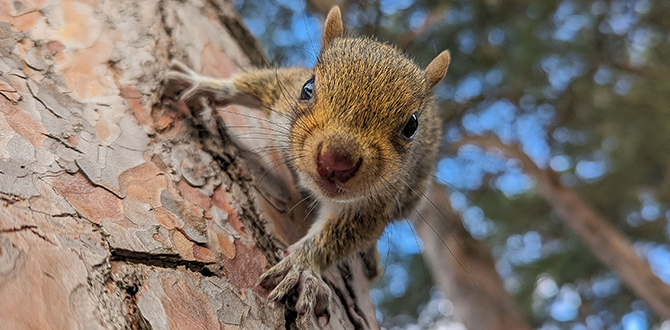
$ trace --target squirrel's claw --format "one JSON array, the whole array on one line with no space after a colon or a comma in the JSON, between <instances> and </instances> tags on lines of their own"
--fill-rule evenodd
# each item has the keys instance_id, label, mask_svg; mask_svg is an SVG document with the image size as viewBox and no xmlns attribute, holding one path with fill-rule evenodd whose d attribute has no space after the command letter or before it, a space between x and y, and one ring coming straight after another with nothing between
<instances>
[{"instance_id":1,"label":"squirrel's claw","mask_svg":"<svg viewBox=\"0 0 670 330\"><path fill-rule=\"evenodd\" d=\"M179 71L189 74L193 74L196 73L187 66L187 65L180 61L175 59L172 59L170 63L171 71L173 73L175 68Z\"/></svg>"},{"instance_id":2,"label":"squirrel's claw","mask_svg":"<svg viewBox=\"0 0 670 330\"><path fill-rule=\"evenodd\" d=\"M330 287L323 281L321 281L317 291L314 308L314 312L317 317L325 316L326 320L326 325L329 321L330 317L330 301L332 294Z\"/></svg>"},{"instance_id":3,"label":"squirrel's claw","mask_svg":"<svg viewBox=\"0 0 670 330\"><path fill-rule=\"evenodd\" d=\"M298 300L295 306L296 310L299 314L309 314L313 309L314 302L316 298L316 294L318 290L316 282L317 282L316 278L310 274L306 274L303 276L301 276L301 283L299 293Z\"/></svg>"},{"instance_id":4,"label":"squirrel's claw","mask_svg":"<svg viewBox=\"0 0 670 330\"><path fill-rule=\"evenodd\" d=\"M179 95L179 99L182 101L187 101L202 89L201 82L203 79L200 75L194 72L187 68L188 72L183 70L185 69L180 66L176 66L180 71L171 70L165 73L165 80L170 81L175 81L180 83L184 83L190 85L186 90L182 91Z\"/></svg>"},{"instance_id":5,"label":"squirrel's claw","mask_svg":"<svg viewBox=\"0 0 670 330\"><path fill-rule=\"evenodd\" d=\"M213 96L215 100L226 100L232 97L236 93L234 85L231 79L223 79L204 76L192 70L185 64L177 60L172 60L170 66L171 69L165 73L164 80L188 85L189 87L179 94L180 101L187 101L197 94L205 92Z\"/></svg>"},{"instance_id":6,"label":"squirrel's claw","mask_svg":"<svg viewBox=\"0 0 670 330\"><path fill-rule=\"evenodd\" d=\"M187 89L179 95L180 100L185 101L189 100L190 99L197 93L200 91L199 87L197 84L193 84L192 86Z\"/></svg>"},{"instance_id":7,"label":"squirrel's claw","mask_svg":"<svg viewBox=\"0 0 670 330\"><path fill-rule=\"evenodd\" d=\"M261 275L259 283L260 286L268 290L271 290L278 286L278 285L285 277L290 269L291 265L287 263L280 262L276 265Z\"/></svg>"},{"instance_id":8,"label":"squirrel's claw","mask_svg":"<svg viewBox=\"0 0 670 330\"><path fill-rule=\"evenodd\" d=\"M301 273L292 269L290 269L281 280L277 286L272 290L268 297L269 300L277 301L283 299L296 285L300 281Z\"/></svg>"},{"instance_id":9,"label":"squirrel's claw","mask_svg":"<svg viewBox=\"0 0 670 330\"><path fill-rule=\"evenodd\" d=\"M313 312L317 317L326 316L327 322L330 315L329 309L330 299L332 294L331 290L318 273L309 266L309 264L298 256L299 253L292 253L276 265L262 275L259 285L267 289L273 289L268 296L269 300L277 301L282 300L292 293L293 289L297 291L298 298L295 308L296 312L301 315L308 315Z\"/></svg>"},{"instance_id":10,"label":"squirrel's claw","mask_svg":"<svg viewBox=\"0 0 670 330\"><path fill-rule=\"evenodd\" d=\"M299 286L299 296L296 305L296 311L300 314L309 314L312 310L317 317L326 315L329 319L329 303L331 295L331 290L323 280L319 276L315 276L307 272L303 272Z\"/></svg>"}]
</instances>

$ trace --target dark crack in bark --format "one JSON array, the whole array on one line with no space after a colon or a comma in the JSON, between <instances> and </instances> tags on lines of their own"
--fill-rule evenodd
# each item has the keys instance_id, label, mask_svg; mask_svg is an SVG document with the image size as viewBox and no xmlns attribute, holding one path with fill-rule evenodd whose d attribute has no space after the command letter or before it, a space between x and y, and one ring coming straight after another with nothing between
<instances>
[{"instance_id":1,"label":"dark crack in bark","mask_svg":"<svg viewBox=\"0 0 670 330\"><path fill-rule=\"evenodd\" d=\"M62 139L58 137L51 134L47 134L43 133L41 134L56 141L63 145L65 147L74 151L78 153L83 154L83 152L77 148L73 146L70 145ZM54 115L56 115L55 112Z\"/></svg>"},{"instance_id":2,"label":"dark crack in bark","mask_svg":"<svg viewBox=\"0 0 670 330\"><path fill-rule=\"evenodd\" d=\"M204 276L223 276L223 269L215 263L209 263L197 261L184 260L177 254L165 254L167 253L155 254L124 249L111 248L110 251L112 261L123 261L128 263L141 264L158 267L175 269L182 266L194 272L199 273Z\"/></svg>"},{"instance_id":3,"label":"dark crack in bark","mask_svg":"<svg viewBox=\"0 0 670 330\"><path fill-rule=\"evenodd\" d=\"M32 233L44 241L53 245L57 245L47 237L44 235L38 232L38 227L33 225L23 225L23 226L16 228L14 228L0 229L0 234L5 233L10 233L24 231L28 231Z\"/></svg>"},{"instance_id":4,"label":"dark crack in bark","mask_svg":"<svg viewBox=\"0 0 670 330\"><path fill-rule=\"evenodd\" d=\"M14 194L4 192L0 191L0 201L1 201L5 202L5 206L8 206L25 200L26 199L22 196ZM0 170L0 174L4 174L1 172Z\"/></svg>"}]
</instances>

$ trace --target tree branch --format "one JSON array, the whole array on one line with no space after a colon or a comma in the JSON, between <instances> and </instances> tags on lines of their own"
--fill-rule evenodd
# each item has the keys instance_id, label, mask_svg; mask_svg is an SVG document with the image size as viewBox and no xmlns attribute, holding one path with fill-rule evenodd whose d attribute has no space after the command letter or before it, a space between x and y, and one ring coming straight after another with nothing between
<instances>
[{"instance_id":1,"label":"tree branch","mask_svg":"<svg viewBox=\"0 0 670 330\"><path fill-rule=\"evenodd\" d=\"M614 271L630 290L646 302L661 318L670 319L670 287L654 274L649 266L638 257L632 244L605 219L590 207L572 190L561 185L554 172L541 169L517 146L505 144L493 136L478 136L476 137L465 137L453 147L457 148L467 144L474 144L486 148L495 148L501 150L510 157L519 159L522 163L526 172L536 180L538 191L571 228L577 233L600 261L607 267Z\"/></svg>"},{"instance_id":2,"label":"tree branch","mask_svg":"<svg viewBox=\"0 0 670 330\"><path fill-rule=\"evenodd\" d=\"M502 330L512 329L519 330L531 329L517 309L513 300L504 288L503 284L495 268L494 262L488 250L473 238L463 226L461 218L451 207L443 186L436 183L429 195L430 199L420 211L421 217L415 216L414 222L418 234L424 244L423 254L430 263L435 281L447 298L453 302L456 314L468 329L479 329Z\"/></svg>"}]
</instances>

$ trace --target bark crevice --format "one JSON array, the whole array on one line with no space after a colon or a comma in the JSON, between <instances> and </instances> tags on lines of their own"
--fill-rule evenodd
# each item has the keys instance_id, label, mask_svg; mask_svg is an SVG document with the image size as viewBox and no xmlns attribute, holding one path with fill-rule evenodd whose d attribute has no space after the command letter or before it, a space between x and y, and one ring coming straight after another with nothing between
<instances>
[{"instance_id":1,"label":"bark crevice","mask_svg":"<svg viewBox=\"0 0 670 330\"><path fill-rule=\"evenodd\" d=\"M199 273L204 276L224 276L214 266L217 264L213 262L205 262L185 260L178 254L158 253L150 253L140 252L124 249L117 249L113 248L109 250L111 255L110 260L113 261L121 261L133 264L140 264L157 267L177 269L179 267L183 267L194 272Z\"/></svg>"}]
</instances>

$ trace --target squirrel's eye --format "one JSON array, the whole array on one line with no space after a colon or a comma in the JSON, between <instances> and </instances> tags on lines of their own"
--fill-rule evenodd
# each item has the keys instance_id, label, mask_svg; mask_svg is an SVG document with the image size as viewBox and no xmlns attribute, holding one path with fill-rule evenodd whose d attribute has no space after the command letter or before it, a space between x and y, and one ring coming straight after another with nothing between
<instances>
[{"instance_id":1,"label":"squirrel's eye","mask_svg":"<svg viewBox=\"0 0 670 330\"><path fill-rule=\"evenodd\" d=\"M313 98L314 86L314 77L312 77L303 85L299 99L299 100L304 101L310 100Z\"/></svg>"},{"instance_id":2,"label":"squirrel's eye","mask_svg":"<svg viewBox=\"0 0 670 330\"><path fill-rule=\"evenodd\" d=\"M418 114L414 113L405 125L401 133L404 137L411 140L414 136L416 133L418 126L418 120L417 115Z\"/></svg>"}]
</instances>

